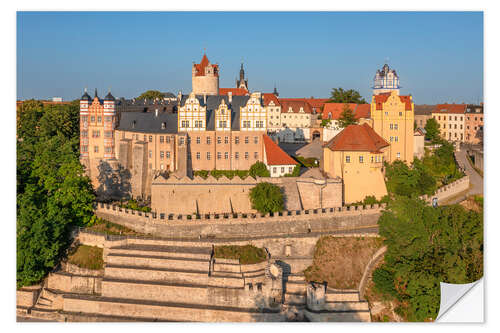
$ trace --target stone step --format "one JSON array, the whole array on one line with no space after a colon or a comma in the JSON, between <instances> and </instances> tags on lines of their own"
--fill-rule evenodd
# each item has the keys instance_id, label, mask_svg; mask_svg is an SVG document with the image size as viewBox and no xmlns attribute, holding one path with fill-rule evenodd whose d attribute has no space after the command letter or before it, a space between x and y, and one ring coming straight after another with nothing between
<instances>
[{"instance_id":1,"label":"stone step","mask_svg":"<svg viewBox=\"0 0 500 333\"><path fill-rule=\"evenodd\" d=\"M370 311L369 306L367 301L347 301L343 302L326 302L325 305L325 310L336 311Z\"/></svg>"},{"instance_id":2,"label":"stone step","mask_svg":"<svg viewBox=\"0 0 500 333\"><path fill-rule=\"evenodd\" d=\"M371 322L371 316L369 311L340 312L313 312L309 310L305 310L305 315L309 321L314 322Z\"/></svg>"},{"instance_id":3,"label":"stone step","mask_svg":"<svg viewBox=\"0 0 500 333\"><path fill-rule=\"evenodd\" d=\"M158 268L166 268L181 269L189 267L190 269L197 270L208 270L210 261L207 259L183 258L179 257L151 256L137 255L117 253L108 253L106 260L106 265L119 265Z\"/></svg>"},{"instance_id":4,"label":"stone step","mask_svg":"<svg viewBox=\"0 0 500 333\"><path fill-rule=\"evenodd\" d=\"M217 260L213 265L213 271L216 272L228 272L241 273L241 268L239 264L238 264L218 263Z\"/></svg>"},{"instance_id":5,"label":"stone step","mask_svg":"<svg viewBox=\"0 0 500 333\"><path fill-rule=\"evenodd\" d=\"M51 307L52 305L52 300L46 298L42 296L40 296L36 305L39 306L46 306Z\"/></svg>"},{"instance_id":6,"label":"stone step","mask_svg":"<svg viewBox=\"0 0 500 333\"><path fill-rule=\"evenodd\" d=\"M291 305L300 304L306 304L306 295L304 294L297 294L285 293L284 302L286 304L293 304Z\"/></svg>"},{"instance_id":7,"label":"stone step","mask_svg":"<svg viewBox=\"0 0 500 333\"><path fill-rule=\"evenodd\" d=\"M36 304L36 308L38 309L42 309L51 310L53 309L51 304L44 303L40 303L40 302Z\"/></svg>"},{"instance_id":8,"label":"stone step","mask_svg":"<svg viewBox=\"0 0 500 333\"><path fill-rule=\"evenodd\" d=\"M307 284L299 283L291 283L287 282L285 285L285 289L286 293L306 293L307 289Z\"/></svg>"},{"instance_id":9,"label":"stone step","mask_svg":"<svg viewBox=\"0 0 500 333\"><path fill-rule=\"evenodd\" d=\"M350 302L348 301L355 302L360 301L359 294L359 292L355 290L335 290L327 289L327 291L325 295L325 298L326 302Z\"/></svg>"},{"instance_id":10,"label":"stone step","mask_svg":"<svg viewBox=\"0 0 500 333\"><path fill-rule=\"evenodd\" d=\"M151 256L168 257L191 258L210 260L212 249L211 247L197 247L175 246L154 245L148 244L130 244L127 245L110 248L108 254L123 254L134 255Z\"/></svg>"},{"instance_id":11,"label":"stone step","mask_svg":"<svg viewBox=\"0 0 500 333\"><path fill-rule=\"evenodd\" d=\"M101 296L105 297L126 299L167 302L176 302L203 305L231 306L236 307L253 307L258 305L252 297L248 297L248 293L242 287L218 287L196 284L188 284L160 282L123 280L119 279L103 279L103 291Z\"/></svg>"},{"instance_id":12,"label":"stone step","mask_svg":"<svg viewBox=\"0 0 500 333\"><path fill-rule=\"evenodd\" d=\"M106 265L105 270L105 278L109 278L144 281L156 281L194 284L215 286L234 287L243 287L243 280L239 274L239 276L232 273L218 273L208 276L208 270L167 269L163 268L153 268L119 265Z\"/></svg>"},{"instance_id":13,"label":"stone step","mask_svg":"<svg viewBox=\"0 0 500 333\"><path fill-rule=\"evenodd\" d=\"M30 316L31 317L39 319L54 321L64 321L64 317L56 310L41 308L35 307L31 309Z\"/></svg>"},{"instance_id":14,"label":"stone step","mask_svg":"<svg viewBox=\"0 0 500 333\"><path fill-rule=\"evenodd\" d=\"M125 313L129 314L133 318L155 318L159 320L176 321L217 322L246 322L265 321L276 322L285 320L284 316L278 312L267 311L263 312L254 309L250 309L230 307L198 305L193 304L130 300L126 299L104 297L100 296L65 296L64 303L64 312L96 314L108 316L121 316Z\"/></svg>"}]
</instances>

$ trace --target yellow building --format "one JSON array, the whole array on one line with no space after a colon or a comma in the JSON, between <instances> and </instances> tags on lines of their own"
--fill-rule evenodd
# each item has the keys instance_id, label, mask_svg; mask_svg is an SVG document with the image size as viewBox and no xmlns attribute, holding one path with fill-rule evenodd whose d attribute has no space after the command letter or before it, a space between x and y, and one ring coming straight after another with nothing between
<instances>
[{"instance_id":1,"label":"yellow building","mask_svg":"<svg viewBox=\"0 0 500 333\"><path fill-rule=\"evenodd\" d=\"M387 194L383 171L383 162L388 159L391 154L391 145L374 131L367 123L360 125L350 125L348 126L323 146L323 167L324 171L328 176L333 178L338 177L342 178L344 190L343 199L345 204L361 201L367 196L375 196L376 199L380 199Z\"/></svg>"},{"instance_id":2,"label":"yellow building","mask_svg":"<svg viewBox=\"0 0 500 333\"><path fill-rule=\"evenodd\" d=\"M414 104L412 101L412 96L399 96L397 89L393 91L372 96L371 109L371 117L373 120L373 128L377 134L391 144L391 150L387 160L391 163L396 160L402 160L408 163L413 162L414 152Z\"/></svg>"}]
</instances>

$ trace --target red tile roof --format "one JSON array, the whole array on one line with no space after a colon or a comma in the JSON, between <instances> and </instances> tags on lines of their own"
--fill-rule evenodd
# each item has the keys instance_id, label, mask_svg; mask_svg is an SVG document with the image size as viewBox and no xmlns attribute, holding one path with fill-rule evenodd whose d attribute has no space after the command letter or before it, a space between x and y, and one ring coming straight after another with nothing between
<instances>
[{"instance_id":1,"label":"red tile roof","mask_svg":"<svg viewBox=\"0 0 500 333\"><path fill-rule=\"evenodd\" d=\"M386 102L391 93L387 92L388 93L381 93L377 95L373 96L375 97L376 109L378 110L382 110L382 104ZM405 103L405 110L411 110L411 96L400 96L402 95L398 96L400 98L401 102Z\"/></svg>"},{"instance_id":2,"label":"red tile roof","mask_svg":"<svg viewBox=\"0 0 500 333\"><path fill-rule=\"evenodd\" d=\"M278 98L272 93L264 93L262 94L264 102L264 106L265 106L269 105L271 101L273 102L275 106L279 106L281 105Z\"/></svg>"},{"instance_id":3,"label":"red tile roof","mask_svg":"<svg viewBox=\"0 0 500 333\"><path fill-rule=\"evenodd\" d=\"M287 113L289 112L289 108L291 108L293 113L299 113L300 108L302 107L304 112L305 113L309 113L309 114L313 113L313 109L309 103L302 99L279 99L279 101L282 107L281 110L282 113ZM317 110L318 113L321 110Z\"/></svg>"},{"instance_id":4,"label":"red tile roof","mask_svg":"<svg viewBox=\"0 0 500 333\"><path fill-rule=\"evenodd\" d=\"M322 119L334 119L336 120L340 118L343 111L345 103L325 103L322 113ZM349 106L350 110L352 110L356 119L365 118L370 118L371 110L371 104L359 104L350 103ZM328 117L331 112L331 118Z\"/></svg>"},{"instance_id":5,"label":"red tile roof","mask_svg":"<svg viewBox=\"0 0 500 333\"><path fill-rule=\"evenodd\" d=\"M195 64L195 68L196 70L195 75L198 76L204 76L205 74L205 67L207 67L210 63L206 55L207 54L204 54L200 63L201 64ZM216 69L218 69L218 65L214 64L211 65ZM216 71L215 75L218 76L218 71Z\"/></svg>"},{"instance_id":6,"label":"red tile roof","mask_svg":"<svg viewBox=\"0 0 500 333\"><path fill-rule=\"evenodd\" d=\"M390 144L375 132L367 123L360 125L349 125L323 146L335 151L367 151L377 153L382 148L389 146Z\"/></svg>"},{"instance_id":7,"label":"red tile roof","mask_svg":"<svg viewBox=\"0 0 500 333\"><path fill-rule=\"evenodd\" d=\"M272 140L270 137L264 134L263 137L263 141L265 150L267 165L296 165L299 163L293 159L274 142Z\"/></svg>"},{"instance_id":8,"label":"red tile roof","mask_svg":"<svg viewBox=\"0 0 500 333\"><path fill-rule=\"evenodd\" d=\"M328 99L308 98L281 98L280 101L293 101L291 102L298 101L303 101L309 104L311 108L317 112L317 113L321 112L321 109L323 106L328 100Z\"/></svg>"},{"instance_id":9,"label":"red tile roof","mask_svg":"<svg viewBox=\"0 0 500 333\"><path fill-rule=\"evenodd\" d=\"M220 88L219 91L219 95L228 95L229 92L232 92L232 96L244 96L249 95L249 91L244 88Z\"/></svg>"},{"instance_id":10,"label":"red tile roof","mask_svg":"<svg viewBox=\"0 0 500 333\"><path fill-rule=\"evenodd\" d=\"M467 105L465 104L438 104L432 112L433 113L455 114L463 114L465 113L467 109Z\"/></svg>"}]
</instances>

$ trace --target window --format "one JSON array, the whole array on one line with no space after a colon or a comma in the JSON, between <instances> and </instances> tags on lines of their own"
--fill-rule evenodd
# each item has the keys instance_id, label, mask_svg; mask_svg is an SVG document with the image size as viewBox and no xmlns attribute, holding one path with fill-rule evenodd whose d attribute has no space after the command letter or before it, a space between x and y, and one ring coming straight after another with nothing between
<instances>
[{"instance_id":1,"label":"window","mask_svg":"<svg viewBox=\"0 0 500 333\"><path fill-rule=\"evenodd\" d=\"M400 152L397 152L396 156L397 154L397 158L400 158Z\"/></svg>"},{"instance_id":2,"label":"window","mask_svg":"<svg viewBox=\"0 0 500 333\"><path fill-rule=\"evenodd\" d=\"M390 127L391 131L393 128L393 124L391 122Z\"/></svg>"},{"instance_id":3,"label":"window","mask_svg":"<svg viewBox=\"0 0 500 333\"><path fill-rule=\"evenodd\" d=\"M452 127L451 123L450 125L449 123L449 129L453 128Z\"/></svg>"},{"instance_id":4,"label":"window","mask_svg":"<svg viewBox=\"0 0 500 333\"><path fill-rule=\"evenodd\" d=\"M456 125L455 123L454 128L457 129L457 124Z\"/></svg>"},{"instance_id":5,"label":"window","mask_svg":"<svg viewBox=\"0 0 500 333\"><path fill-rule=\"evenodd\" d=\"M259 128L263 128L264 126L264 122L262 121L256 121L256 127Z\"/></svg>"},{"instance_id":6,"label":"window","mask_svg":"<svg viewBox=\"0 0 500 333\"><path fill-rule=\"evenodd\" d=\"M224 158L227 160L229 156L228 152L225 152L224 154Z\"/></svg>"},{"instance_id":7,"label":"window","mask_svg":"<svg viewBox=\"0 0 500 333\"><path fill-rule=\"evenodd\" d=\"M375 162L374 161L374 157L372 155L371 157L371 163Z\"/></svg>"},{"instance_id":8,"label":"window","mask_svg":"<svg viewBox=\"0 0 500 333\"><path fill-rule=\"evenodd\" d=\"M399 116L402 116L402 112L399 112Z\"/></svg>"},{"instance_id":9,"label":"window","mask_svg":"<svg viewBox=\"0 0 500 333\"><path fill-rule=\"evenodd\" d=\"M102 117L100 116L97 117L97 122L100 123L102 122Z\"/></svg>"},{"instance_id":10,"label":"window","mask_svg":"<svg viewBox=\"0 0 500 333\"><path fill-rule=\"evenodd\" d=\"M258 144L258 138L256 135L254 138L254 144Z\"/></svg>"},{"instance_id":11,"label":"window","mask_svg":"<svg viewBox=\"0 0 500 333\"><path fill-rule=\"evenodd\" d=\"M105 122L111 122L111 118L113 117L109 116L105 116L104 119L105 117Z\"/></svg>"},{"instance_id":12,"label":"window","mask_svg":"<svg viewBox=\"0 0 500 333\"><path fill-rule=\"evenodd\" d=\"M82 146L81 149L82 152L88 152L88 146Z\"/></svg>"},{"instance_id":13,"label":"window","mask_svg":"<svg viewBox=\"0 0 500 333\"><path fill-rule=\"evenodd\" d=\"M246 145L247 144L249 143L249 137L248 136L244 138L246 139L244 140Z\"/></svg>"},{"instance_id":14,"label":"window","mask_svg":"<svg viewBox=\"0 0 500 333\"><path fill-rule=\"evenodd\" d=\"M186 128L189 127L189 121L185 120L181 121L181 126L182 128Z\"/></svg>"},{"instance_id":15,"label":"window","mask_svg":"<svg viewBox=\"0 0 500 333\"><path fill-rule=\"evenodd\" d=\"M480 121L483 121L483 117L480 117Z\"/></svg>"},{"instance_id":16,"label":"window","mask_svg":"<svg viewBox=\"0 0 500 333\"><path fill-rule=\"evenodd\" d=\"M228 144L228 140L229 142L228 137L229 136L225 136L224 143L227 144Z\"/></svg>"},{"instance_id":17,"label":"window","mask_svg":"<svg viewBox=\"0 0 500 333\"><path fill-rule=\"evenodd\" d=\"M99 138L100 136L100 132L98 129L97 131L93 131L92 133L92 137L95 138Z\"/></svg>"},{"instance_id":18,"label":"window","mask_svg":"<svg viewBox=\"0 0 500 333\"><path fill-rule=\"evenodd\" d=\"M196 155L196 159L199 160L200 160L200 152L197 152Z\"/></svg>"},{"instance_id":19,"label":"window","mask_svg":"<svg viewBox=\"0 0 500 333\"><path fill-rule=\"evenodd\" d=\"M152 158L152 152L153 151L149 150L149 158Z\"/></svg>"},{"instance_id":20,"label":"window","mask_svg":"<svg viewBox=\"0 0 500 333\"><path fill-rule=\"evenodd\" d=\"M393 142L393 136L390 137L390 142Z\"/></svg>"},{"instance_id":21,"label":"window","mask_svg":"<svg viewBox=\"0 0 500 333\"><path fill-rule=\"evenodd\" d=\"M166 128L166 122L162 122L161 128L164 129Z\"/></svg>"},{"instance_id":22,"label":"window","mask_svg":"<svg viewBox=\"0 0 500 333\"><path fill-rule=\"evenodd\" d=\"M346 157L346 163L350 163L350 157L348 154Z\"/></svg>"},{"instance_id":23,"label":"window","mask_svg":"<svg viewBox=\"0 0 500 333\"><path fill-rule=\"evenodd\" d=\"M254 152L254 159L258 159L258 152Z\"/></svg>"},{"instance_id":24,"label":"window","mask_svg":"<svg viewBox=\"0 0 500 333\"><path fill-rule=\"evenodd\" d=\"M201 139L198 135L198 137L196 137L196 143L199 144L201 143Z\"/></svg>"},{"instance_id":25,"label":"window","mask_svg":"<svg viewBox=\"0 0 500 333\"><path fill-rule=\"evenodd\" d=\"M88 131L82 131L81 134L82 137L88 137Z\"/></svg>"},{"instance_id":26,"label":"window","mask_svg":"<svg viewBox=\"0 0 500 333\"><path fill-rule=\"evenodd\" d=\"M164 141L164 136L160 136L160 143L163 143Z\"/></svg>"},{"instance_id":27,"label":"window","mask_svg":"<svg viewBox=\"0 0 500 333\"><path fill-rule=\"evenodd\" d=\"M249 121L243 121L243 128L250 128L251 126L251 122Z\"/></svg>"},{"instance_id":28,"label":"window","mask_svg":"<svg viewBox=\"0 0 500 333\"><path fill-rule=\"evenodd\" d=\"M455 121L457 121L457 116L455 116Z\"/></svg>"},{"instance_id":29,"label":"window","mask_svg":"<svg viewBox=\"0 0 500 333\"><path fill-rule=\"evenodd\" d=\"M227 126L227 122L225 121L219 121L219 127L222 128L226 128Z\"/></svg>"},{"instance_id":30,"label":"window","mask_svg":"<svg viewBox=\"0 0 500 333\"><path fill-rule=\"evenodd\" d=\"M207 140L206 141L208 145L211 144L211 137L207 137Z\"/></svg>"},{"instance_id":31,"label":"window","mask_svg":"<svg viewBox=\"0 0 500 333\"><path fill-rule=\"evenodd\" d=\"M170 143L170 137L168 136L166 136L166 143Z\"/></svg>"},{"instance_id":32,"label":"window","mask_svg":"<svg viewBox=\"0 0 500 333\"><path fill-rule=\"evenodd\" d=\"M246 160L247 159L249 158L249 153L247 152L246 151L244 155Z\"/></svg>"},{"instance_id":33,"label":"window","mask_svg":"<svg viewBox=\"0 0 500 333\"><path fill-rule=\"evenodd\" d=\"M441 120L441 118L442 117L438 116L438 120Z\"/></svg>"},{"instance_id":34,"label":"window","mask_svg":"<svg viewBox=\"0 0 500 333\"><path fill-rule=\"evenodd\" d=\"M149 142L152 142L152 136L149 136Z\"/></svg>"},{"instance_id":35,"label":"window","mask_svg":"<svg viewBox=\"0 0 500 333\"><path fill-rule=\"evenodd\" d=\"M169 159L170 157L170 151L167 151L166 154L166 158Z\"/></svg>"},{"instance_id":36,"label":"window","mask_svg":"<svg viewBox=\"0 0 500 333\"><path fill-rule=\"evenodd\" d=\"M457 133L455 131L454 136L456 139L457 137Z\"/></svg>"},{"instance_id":37,"label":"window","mask_svg":"<svg viewBox=\"0 0 500 333\"><path fill-rule=\"evenodd\" d=\"M160 151L160 159L164 159L164 151Z\"/></svg>"},{"instance_id":38,"label":"window","mask_svg":"<svg viewBox=\"0 0 500 333\"><path fill-rule=\"evenodd\" d=\"M221 137L219 137L221 136L217 137L217 144L221 144L222 140L221 142Z\"/></svg>"},{"instance_id":39,"label":"window","mask_svg":"<svg viewBox=\"0 0 500 333\"><path fill-rule=\"evenodd\" d=\"M394 129L397 130L398 130L398 124L394 124Z\"/></svg>"},{"instance_id":40,"label":"window","mask_svg":"<svg viewBox=\"0 0 500 333\"><path fill-rule=\"evenodd\" d=\"M221 152L217 152L217 158L219 161L222 157L222 156Z\"/></svg>"},{"instance_id":41,"label":"window","mask_svg":"<svg viewBox=\"0 0 500 333\"><path fill-rule=\"evenodd\" d=\"M211 155L210 152L207 152L206 155L207 160L210 160L211 159Z\"/></svg>"},{"instance_id":42,"label":"window","mask_svg":"<svg viewBox=\"0 0 500 333\"><path fill-rule=\"evenodd\" d=\"M284 173L285 171L285 167L281 167L281 173Z\"/></svg>"},{"instance_id":43,"label":"window","mask_svg":"<svg viewBox=\"0 0 500 333\"><path fill-rule=\"evenodd\" d=\"M113 132L111 131L105 131L104 134L105 137L108 138L112 138L113 136Z\"/></svg>"},{"instance_id":44,"label":"window","mask_svg":"<svg viewBox=\"0 0 500 333\"><path fill-rule=\"evenodd\" d=\"M148 136L144 135L144 141L147 141L147 137Z\"/></svg>"},{"instance_id":45,"label":"window","mask_svg":"<svg viewBox=\"0 0 500 333\"><path fill-rule=\"evenodd\" d=\"M460 129L463 129L463 125L460 125Z\"/></svg>"},{"instance_id":46,"label":"window","mask_svg":"<svg viewBox=\"0 0 500 333\"><path fill-rule=\"evenodd\" d=\"M359 163L363 163L364 162L364 158L361 154L361 156L359 156Z\"/></svg>"},{"instance_id":47,"label":"window","mask_svg":"<svg viewBox=\"0 0 500 333\"><path fill-rule=\"evenodd\" d=\"M239 138L237 135L235 138L235 144L239 144Z\"/></svg>"},{"instance_id":48,"label":"window","mask_svg":"<svg viewBox=\"0 0 500 333\"><path fill-rule=\"evenodd\" d=\"M180 137L179 140L179 142L181 145L184 144L184 137Z\"/></svg>"},{"instance_id":49,"label":"window","mask_svg":"<svg viewBox=\"0 0 500 333\"><path fill-rule=\"evenodd\" d=\"M463 116L461 116L460 119L460 121L463 121Z\"/></svg>"},{"instance_id":50,"label":"window","mask_svg":"<svg viewBox=\"0 0 500 333\"><path fill-rule=\"evenodd\" d=\"M293 171L293 167L289 167L289 171L287 172L292 173Z\"/></svg>"},{"instance_id":51,"label":"window","mask_svg":"<svg viewBox=\"0 0 500 333\"><path fill-rule=\"evenodd\" d=\"M98 146L94 146L94 152L97 153L99 152L99 147Z\"/></svg>"},{"instance_id":52,"label":"window","mask_svg":"<svg viewBox=\"0 0 500 333\"><path fill-rule=\"evenodd\" d=\"M235 152L235 159L238 160L239 158L239 152Z\"/></svg>"},{"instance_id":53,"label":"window","mask_svg":"<svg viewBox=\"0 0 500 333\"><path fill-rule=\"evenodd\" d=\"M163 170L164 169L164 165L162 164L160 164L160 169Z\"/></svg>"},{"instance_id":54,"label":"window","mask_svg":"<svg viewBox=\"0 0 500 333\"><path fill-rule=\"evenodd\" d=\"M396 143L397 141L398 143L398 136L397 136L394 138Z\"/></svg>"},{"instance_id":55,"label":"window","mask_svg":"<svg viewBox=\"0 0 500 333\"><path fill-rule=\"evenodd\" d=\"M112 147L105 147L105 152L107 153L111 153L112 151Z\"/></svg>"}]
</instances>

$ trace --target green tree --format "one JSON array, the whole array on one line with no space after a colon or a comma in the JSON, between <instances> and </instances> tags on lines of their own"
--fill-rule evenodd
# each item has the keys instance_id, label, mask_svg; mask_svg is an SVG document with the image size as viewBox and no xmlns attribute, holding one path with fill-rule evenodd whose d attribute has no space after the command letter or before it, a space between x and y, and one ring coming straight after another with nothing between
<instances>
[{"instance_id":1,"label":"green tree","mask_svg":"<svg viewBox=\"0 0 500 333\"><path fill-rule=\"evenodd\" d=\"M147 90L147 91L141 94L137 99L144 99L153 100L157 99L157 98L161 100L164 98L164 94L159 91L155 90Z\"/></svg>"},{"instance_id":2,"label":"green tree","mask_svg":"<svg viewBox=\"0 0 500 333\"><path fill-rule=\"evenodd\" d=\"M368 103L361 96L358 91L351 89L347 90L343 90L345 89L338 87L340 88L333 88L331 93L331 97L329 101L327 102L338 103L350 103L363 104Z\"/></svg>"},{"instance_id":3,"label":"green tree","mask_svg":"<svg viewBox=\"0 0 500 333\"><path fill-rule=\"evenodd\" d=\"M402 305L397 312L404 315L408 321L422 321L435 319L439 310L440 302L440 282L464 284L475 281L483 276L483 214L465 209L461 205L456 205L433 208L420 199L401 197L396 197L382 214L379 220L379 234L384 237L387 248L384 264L373 273L373 280L377 289L388 295L395 295Z\"/></svg>"},{"instance_id":4,"label":"green tree","mask_svg":"<svg viewBox=\"0 0 500 333\"><path fill-rule=\"evenodd\" d=\"M339 127L344 128L352 124L356 124L357 122L354 115L353 111L350 108L348 104L344 104L343 111L338 121L339 123Z\"/></svg>"},{"instance_id":5,"label":"green tree","mask_svg":"<svg viewBox=\"0 0 500 333\"><path fill-rule=\"evenodd\" d=\"M426 133L425 135L425 139L430 140L435 143L441 141L439 125L437 121L433 118L431 118L426 122L425 129Z\"/></svg>"},{"instance_id":6,"label":"green tree","mask_svg":"<svg viewBox=\"0 0 500 333\"><path fill-rule=\"evenodd\" d=\"M258 161L251 166L249 170L249 175L256 179L257 176L262 177L270 177L270 173L266 165L262 162Z\"/></svg>"},{"instance_id":7,"label":"green tree","mask_svg":"<svg viewBox=\"0 0 500 333\"><path fill-rule=\"evenodd\" d=\"M284 210L284 202L283 195L280 188L276 185L269 183L265 182L261 182L251 189L249 193L251 203L253 208L263 214L273 212L278 212Z\"/></svg>"}]
</instances>

